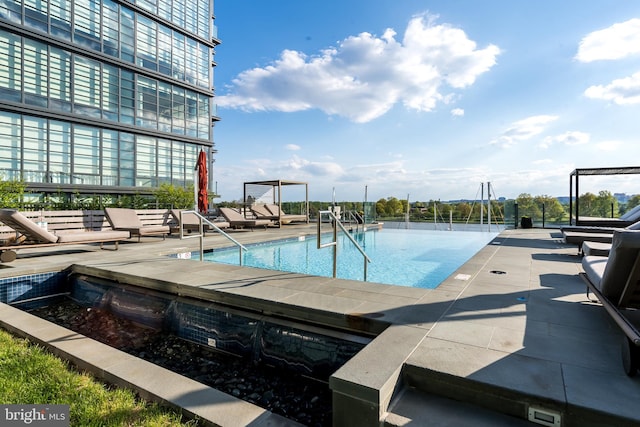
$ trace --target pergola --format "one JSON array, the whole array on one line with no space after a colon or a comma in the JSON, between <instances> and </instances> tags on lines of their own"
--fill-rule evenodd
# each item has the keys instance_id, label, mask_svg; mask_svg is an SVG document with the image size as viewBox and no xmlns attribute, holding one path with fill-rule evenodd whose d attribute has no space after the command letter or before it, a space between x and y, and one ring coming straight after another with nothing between
<instances>
[{"instance_id":1,"label":"pergola","mask_svg":"<svg viewBox=\"0 0 640 427\"><path fill-rule=\"evenodd\" d=\"M580 225L579 214L579 176L609 175L640 174L640 167L609 167L607 168L583 168L572 171L570 175L570 187L569 204L570 224ZM575 176L575 217L572 216L573 210L574 180Z\"/></svg>"},{"instance_id":2,"label":"pergola","mask_svg":"<svg viewBox=\"0 0 640 427\"><path fill-rule=\"evenodd\" d=\"M280 213L279 218L279 222L281 225L282 207L282 188L287 186L296 185L304 185L305 189L305 209L306 221L309 222L309 203L308 184L307 182L286 180L268 180L262 181L245 182L243 192L243 202L247 205L251 204L247 199L251 194L246 193L249 186L267 186L271 187L272 193L272 202L278 205Z\"/></svg>"}]
</instances>

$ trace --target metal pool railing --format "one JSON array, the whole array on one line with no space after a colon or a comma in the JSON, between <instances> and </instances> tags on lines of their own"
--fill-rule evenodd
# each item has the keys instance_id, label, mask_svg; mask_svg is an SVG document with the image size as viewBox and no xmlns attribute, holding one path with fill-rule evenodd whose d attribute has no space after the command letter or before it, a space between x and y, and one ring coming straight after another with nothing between
<instances>
[{"instance_id":1,"label":"metal pool railing","mask_svg":"<svg viewBox=\"0 0 640 427\"><path fill-rule=\"evenodd\" d=\"M204 251L204 223L206 223L229 240L239 248L239 265L243 266L243 250L248 250L248 249L217 226L199 213L192 210L190 211L180 211L179 219L180 231L180 239L196 238L200 238L200 261L203 261L204 257L203 255ZM199 220L199 233L196 235L185 236L184 231L182 218L184 213L189 214L194 214Z\"/></svg>"},{"instance_id":2,"label":"metal pool railing","mask_svg":"<svg viewBox=\"0 0 640 427\"><path fill-rule=\"evenodd\" d=\"M340 228L363 256L364 260L363 275L364 273L364 281L367 281L367 263L372 261L371 260L362 247L356 242L337 217L330 211L318 211L317 228L317 249L333 246L333 278L337 278L337 228L340 227ZM321 242L321 224L323 215L328 215L331 219L333 231L333 238L331 242L323 244Z\"/></svg>"}]
</instances>

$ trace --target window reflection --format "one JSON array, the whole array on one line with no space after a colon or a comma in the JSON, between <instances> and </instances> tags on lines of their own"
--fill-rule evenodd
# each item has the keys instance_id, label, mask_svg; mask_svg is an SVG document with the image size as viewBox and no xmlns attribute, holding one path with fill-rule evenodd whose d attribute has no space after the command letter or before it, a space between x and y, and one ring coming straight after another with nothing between
<instances>
[{"instance_id":1,"label":"window reflection","mask_svg":"<svg viewBox=\"0 0 640 427\"><path fill-rule=\"evenodd\" d=\"M201 145L175 141L82 125L73 125L67 122L0 111L0 136L6 149L0 152L0 166L6 179L23 179L28 182L65 184L156 187L160 182L170 182L180 186L193 183L193 170Z\"/></svg>"}]
</instances>

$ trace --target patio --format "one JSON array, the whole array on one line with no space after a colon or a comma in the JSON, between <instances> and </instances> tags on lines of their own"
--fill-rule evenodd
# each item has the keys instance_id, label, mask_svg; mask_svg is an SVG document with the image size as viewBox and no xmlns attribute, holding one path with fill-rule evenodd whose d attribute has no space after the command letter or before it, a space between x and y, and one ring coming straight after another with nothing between
<instances>
[{"instance_id":1,"label":"patio","mask_svg":"<svg viewBox=\"0 0 640 427\"><path fill-rule=\"evenodd\" d=\"M557 229L519 229L505 231L436 289L428 290L273 272L250 268L169 259L165 254L197 250L195 240L145 238L142 243L122 243L118 251L101 251L96 247L69 247L42 257L39 249L22 250L17 260L0 268L0 279L60 270L73 264L77 269L108 278L134 278L138 286L177 290L182 295L199 297L340 329L365 331L378 337L332 376L330 384L334 394L334 425L446 425L528 425L527 418L531 413L540 425L639 425L640 412L635 409L640 398L640 379L625 376L619 359L622 335L599 304L588 301L584 285L576 273L582 270L574 247L564 244ZM27 336L46 345L83 368L103 373L103 378L118 385L140 388L142 396L167 402L220 425L287 425L292 423L193 382L178 380L171 372L154 369L152 374L141 374L133 367L131 358L107 353L107 349L92 350L95 346L2 303L0 307L0 325L18 335ZM233 233L242 244L313 233L315 226L303 225L261 231ZM226 240L218 235L205 238L206 247L227 246Z\"/></svg>"}]
</instances>

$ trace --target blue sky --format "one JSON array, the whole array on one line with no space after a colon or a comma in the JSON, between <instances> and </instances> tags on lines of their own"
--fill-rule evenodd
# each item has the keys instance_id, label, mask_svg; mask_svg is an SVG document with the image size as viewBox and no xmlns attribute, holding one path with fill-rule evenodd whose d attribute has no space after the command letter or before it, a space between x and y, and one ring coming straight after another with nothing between
<instances>
[{"instance_id":1,"label":"blue sky","mask_svg":"<svg viewBox=\"0 0 640 427\"><path fill-rule=\"evenodd\" d=\"M363 201L366 187L368 201L392 197L421 201L479 197L480 183L490 182L496 197L514 198L520 194L568 196L570 172L576 168L640 165L640 2L616 0L514 2L510 1L277 0L273 1L217 0L214 7L221 46L216 47L215 90L220 120L213 130L218 153L212 171L222 201L241 199L244 181L280 179L308 181L311 200L332 201L334 187L336 200ZM582 178L580 191L640 193L637 175L614 179ZM283 191L284 199L300 199L297 189Z\"/></svg>"}]
</instances>

